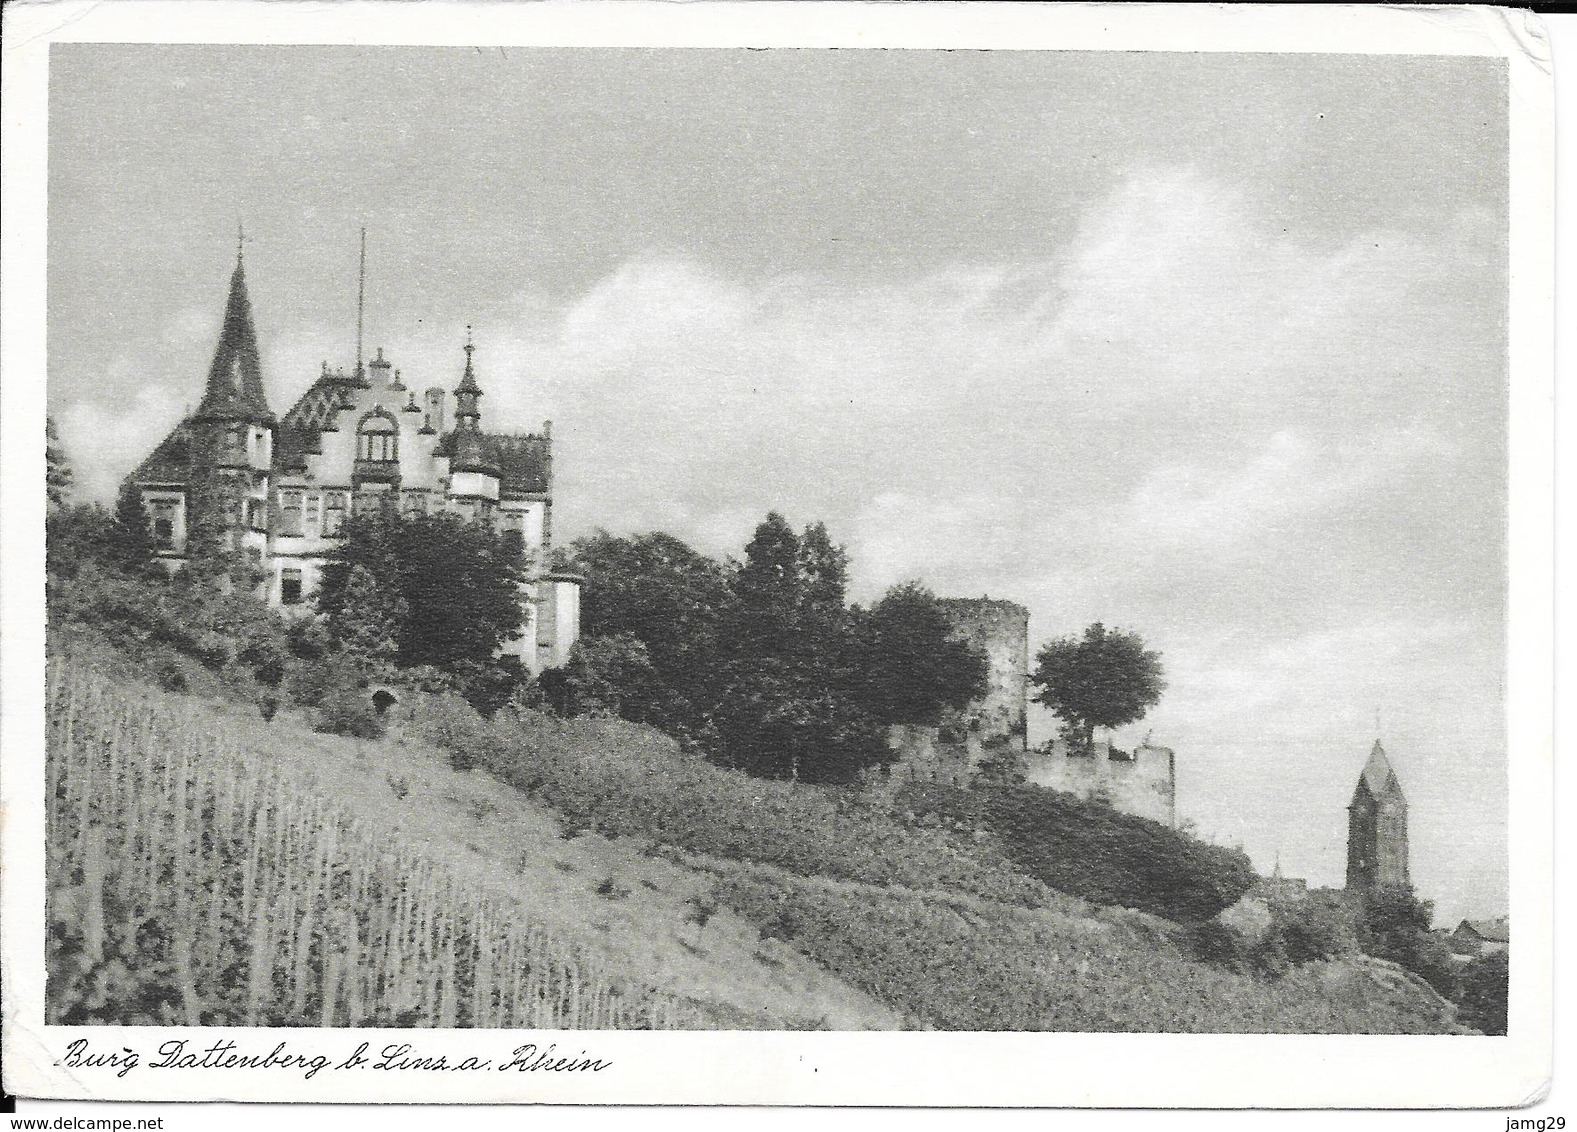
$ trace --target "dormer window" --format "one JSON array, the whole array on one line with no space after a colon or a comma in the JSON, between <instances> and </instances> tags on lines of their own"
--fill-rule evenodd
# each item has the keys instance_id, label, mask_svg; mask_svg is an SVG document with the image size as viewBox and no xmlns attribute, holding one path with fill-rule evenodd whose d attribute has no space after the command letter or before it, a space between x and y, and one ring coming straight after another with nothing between
<instances>
[{"instance_id":1,"label":"dormer window","mask_svg":"<svg viewBox=\"0 0 1577 1132\"><path fill-rule=\"evenodd\" d=\"M361 461L385 463L397 461L397 427L394 421L382 415L370 417L363 421L358 430L357 459Z\"/></svg>"}]
</instances>

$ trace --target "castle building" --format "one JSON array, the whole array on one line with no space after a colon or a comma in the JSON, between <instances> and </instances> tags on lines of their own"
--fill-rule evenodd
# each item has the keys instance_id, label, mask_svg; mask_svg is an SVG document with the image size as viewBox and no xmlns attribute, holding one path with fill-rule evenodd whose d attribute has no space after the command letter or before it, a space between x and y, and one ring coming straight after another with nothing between
<instances>
[{"instance_id":1,"label":"castle building","mask_svg":"<svg viewBox=\"0 0 1577 1132\"><path fill-rule=\"evenodd\" d=\"M1027 744L1028 610L1015 602L983 598L940 598L938 603L951 625L950 636L976 648L987 658L986 690L969 704L946 713L940 725L896 724L889 729L888 744L897 757L888 775L888 785L909 781L927 781L967 787L986 762L1010 767L1021 761Z\"/></svg>"},{"instance_id":2,"label":"castle building","mask_svg":"<svg viewBox=\"0 0 1577 1132\"><path fill-rule=\"evenodd\" d=\"M463 374L454 388L454 418L448 416L446 390L435 385L417 393L379 350L370 362L348 373L323 365L321 375L282 418L276 418L266 399L242 256L238 252L221 330L201 402L130 475L151 520L160 563L171 572L184 568L202 538L243 556L263 579L258 589L272 606L306 612L347 516L452 512L495 529L525 569L525 618L520 636L503 647L532 673L564 663L579 633L579 577L544 570L552 539L551 421L537 434L510 435L481 430L483 390L474 366L474 344L466 342Z\"/></svg>"},{"instance_id":3,"label":"castle building","mask_svg":"<svg viewBox=\"0 0 1577 1132\"><path fill-rule=\"evenodd\" d=\"M1170 827L1176 827L1176 758L1173 749L1151 744L1148 738L1132 751L1119 750L1107 736L1096 736L1089 753L1072 746L1062 737L1031 754L1026 770L1027 783L1072 794L1085 799L1105 802L1121 812L1151 820Z\"/></svg>"},{"instance_id":4,"label":"castle building","mask_svg":"<svg viewBox=\"0 0 1577 1132\"><path fill-rule=\"evenodd\" d=\"M1381 887L1405 887L1410 886L1407 835L1407 804L1398 779L1380 743L1377 739L1360 776L1350 805L1346 885L1349 891L1359 892Z\"/></svg>"},{"instance_id":5,"label":"castle building","mask_svg":"<svg viewBox=\"0 0 1577 1132\"><path fill-rule=\"evenodd\" d=\"M1017 602L983 598L941 598L938 603L952 625L951 636L979 650L987 660L987 680L984 694L957 712L972 766L995 754L1022 754L1026 747L1029 661L1028 629L1029 611Z\"/></svg>"}]
</instances>

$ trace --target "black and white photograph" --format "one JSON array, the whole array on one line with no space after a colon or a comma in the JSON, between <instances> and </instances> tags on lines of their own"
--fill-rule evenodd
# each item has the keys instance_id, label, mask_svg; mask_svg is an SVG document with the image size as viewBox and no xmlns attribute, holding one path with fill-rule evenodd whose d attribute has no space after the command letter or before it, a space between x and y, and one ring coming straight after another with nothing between
<instances>
[{"instance_id":1,"label":"black and white photograph","mask_svg":"<svg viewBox=\"0 0 1577 1132\"><path fill-rule=\"evenodd\" d=\"M1483 12L1446 48L1113 48L772 41L610 42L616 34L339 42L94 35L42 46L37 225L7 252L7 335L34 309L36 371L5 364L6 416L26 383L38 445L31 542L34 629L11 631L22 597L6 593L8 695L29 695L35 740L6 739L7 809L26 805L39 891L7 939L8 1063L18 963L40 964L26 1010L69 1095L371 1099L386 1085L497 1100L548 1079L583 1100L652 1047L616 1031L684 1031L794 1044L915 1030L992 1049L1120 1050L1111 1035L1284 1035L1421 1039L1419 1061L1469 1065L1549 1046L1548 815L1513 819L1549 791L1549 457L1536 403L1552 386L1547 341L1520 348L1518 326L1549 329L1547 242L1549 199L1516 195L1524 164L1548 177L1548 124L1512 75L1540 47ZM741 1081L627 1094L750 1103ZM886 1095L762 1084L774 1104Z\"/></svg>"}]
</instances>

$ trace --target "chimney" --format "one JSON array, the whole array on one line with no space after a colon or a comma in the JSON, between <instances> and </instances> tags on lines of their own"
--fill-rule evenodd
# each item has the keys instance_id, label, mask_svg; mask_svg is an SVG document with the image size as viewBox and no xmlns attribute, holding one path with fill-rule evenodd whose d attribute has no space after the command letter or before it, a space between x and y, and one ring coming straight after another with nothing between
<instances>
[{"instance_id":1,"label":"chimney","mask_svg":"<svg viewBox=\"0 0 1577 1132\"><path fill-rule=\"evenodd\" d=\"M424 431L440 433L447 431L445 416L445 391L440 387L431 387L425 391L425 409Z\"/></svg>"}]
</instances>

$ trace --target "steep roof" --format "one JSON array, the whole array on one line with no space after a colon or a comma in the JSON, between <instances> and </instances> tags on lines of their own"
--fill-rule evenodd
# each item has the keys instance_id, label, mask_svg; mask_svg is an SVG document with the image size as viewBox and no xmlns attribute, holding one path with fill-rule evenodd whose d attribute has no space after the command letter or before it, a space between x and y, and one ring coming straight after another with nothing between
<instances>
[{"instance_id":1,"label":"steep roof","mask_svg":"<svg viewBox=\"0 0 1577 1132\"><path fill-rule=\"evenodd\" d=\"M210 369L203 398L195 415L196 420L235 419L271 423L275 420L263 390L258 350L242 260L238 255L233 273L220 337Z\"/></svg>"},{"instance_id":2,"label":"steep roof","mask_svg":"<svg viewBox=\"0 0 1577 1132\"><path fill-rule=\"evenodd\" d=\"M129 478L132 482L145 483L185 483L190 473L192 436L191 419L187 418L178 423L160 444L138 465Z\"/></svg>"},{"instance_id":3,"label":"steep roof","mask_svg":"<svg viewBox=\"0 0 1577 1132\"><path fill-rule=\"evenodd\" d=\"M1498 919L1488 920L1463 920L1457 930L1461 932L1464 928L1485 940L1494 942L1509 943L1509 920L1503 917Z\"/></svg>"},{"instance_id":4,"label":"steep roof","mask_svg":"<svg viewBox=\"0 0 1577 1132\"><path fill-rule=\"evenodd\" d=\"M352 390L357 384L356 376L327 371L326 366L324 371L284 416L277 433L274 450L276 464L285 469L304 469L306 454L321 452L321 432L332 425L337 411L348 406Z\"/></svg>"},{"instance_id":5,"label":"steep roof","mask_svg":"<svg viewBox=\"0 0 1577 1132\"><path fill-rule=\"evenodd\" d=\"M1400 784L1388 759L1379 741L1376 740L1360 777L1358 787L1360 791L1365 790L1375 798L1389 791L1400 792Z\"/></svg>"},{"instance_id":6,"label":"steep roof","mask_svg":"<svg viewBox=\"0 0 1577 1132\"><path fill-rule=\"evenodd\" d=\"M438 455L476 460L499 473L501 491L507 494L545 494L551 490L551 454L550 437L546 434L513 435L482 433L471 433L467 430L455 430L443 435L436 449ZM460 448L470 448L473 435L481 452L462 452Z\"/></svg>"}]
</instances>

